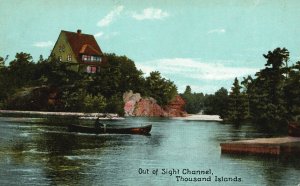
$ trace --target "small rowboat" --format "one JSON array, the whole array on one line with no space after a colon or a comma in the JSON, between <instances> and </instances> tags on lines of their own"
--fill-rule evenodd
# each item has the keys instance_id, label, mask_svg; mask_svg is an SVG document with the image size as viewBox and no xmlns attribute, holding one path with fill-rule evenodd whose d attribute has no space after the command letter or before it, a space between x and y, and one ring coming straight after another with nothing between
<instances>
[{"instance_id":1,"label":"small rowboat","mask_svg":"<svg viewBox=\"0 0 300 186\"><path fill-rule=\"evenodd\" d=\"M73 124L68 126L68 130L71 132L89 133L94 134L103 134L107 133L116 134L138 134L145 135L150 133L152 126L153 125L148 125L140 127L123 128L111 127L102 126L98 128L79 125L73 125Z\"/></svg>"},{"instance_id":2,"label":"small rowboat","mask_svg":"<svg viewBox=\"0 0 300 186\"><path fill-rule=\"evenodd\" d=\"M291 122L288 126L288 132L289 136L298 137L300 137L300 125L299 125L295 122Z\"/></svg>"}]
</instances>

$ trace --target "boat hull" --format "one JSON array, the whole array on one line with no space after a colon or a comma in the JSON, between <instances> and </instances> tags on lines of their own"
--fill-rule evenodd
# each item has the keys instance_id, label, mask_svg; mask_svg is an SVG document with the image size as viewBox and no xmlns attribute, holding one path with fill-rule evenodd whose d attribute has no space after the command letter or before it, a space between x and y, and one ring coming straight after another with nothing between
<instances>
[{"instance_id":1,"label":"boat hull","mask_svg":"<svg viewBox=\"0 0 300 186\"><path fill-rule=\"evenodd\" d=\"M68 128L69 131L72 132L88 133L95 134L103 134L107 133L114 134L140 134L142 135L149 134L152 128L152 125L149 125L140 127L122 128L105 127L101 127L97 128L84 126L78 125L69 125Z\"/></svg>"}]
</instances>

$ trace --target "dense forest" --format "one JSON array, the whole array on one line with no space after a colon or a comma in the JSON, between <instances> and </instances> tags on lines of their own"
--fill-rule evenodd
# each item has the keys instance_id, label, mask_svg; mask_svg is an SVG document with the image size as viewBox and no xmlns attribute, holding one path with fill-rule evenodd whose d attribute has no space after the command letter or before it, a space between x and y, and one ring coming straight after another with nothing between
<instances>
[{"instance_id":1,"label":"dense forest","mask_svg":"<svg viewBox=\"0 0 300 186\"><path fill-rule=\"evenodd\" d=\"M118 56L114 54L105 54L107 62L101 69L99 73L90 74L82 72L77 72L71 69L68 63L63 63L53 57L45 60L42 55L38 61L33 61L31 55L26 53L16 53L15 59L9 62L9 65L4 65L7 58L0 57L0 90L0 109L32 110L53 111L70 111L93 112L109 112L122 114L124 105L122 96L124 92L130 90L141 93L142 96L148 97L152 97L157 100L158 104L165 105L177 94L177 88L173 82L162 77L159 72L155 71L150 73L148 77L143 77L143 72L137 69L133 61L125 56Z\"/></svg>"},{"instance_id":2,"label":"dense forest","mask_svg":"<svg viewBox=\"0 0 300 186\"><path fill-rule=\"evenodd\" d=\"M249 76L243 78L241 82L236 78L235 78L230 91L223 88L220 89L212 95L204 95L201 93L192 93L190 86L187 86L185 91L182 95L187 101L186 110L191 113L196 113L202 110L205 114L218 114L226 122L239 124L245 122L250 122L270 129L277 130L284 128L286 128L288 121L296 120L300 113L300 61L296 62L293 64L289 64L290 60L289 51L284 48L277 48L263 55L266 60L265 68L256 73L254 77Z\"/></svg>"},{"instance_id":3,"label":"dense forest","mask_svg":"<svg viewBox=\"0 0 300 186\"><path fill-rule=\"evenodd\" d=\"M166 105L174 96L178 94L176 85L173 82L162 77L158 71L153 72L147 77L144 76L142 71L138 71L133 61L125 56L118 56L114 54L105 54L108 62L99 73L91 74L81 72L77 72L68 67L68 63L60 63L56 58L44 59L41 55L38 61L33 61L31 55L26 53L17 53L14 59L8 63L10 65L4 65L7 58L0 57L0 89L5 91L0 91L0 109L36 110L55 111L109 112L113 112L122 114L124 105L122 97L123 93L129 90L140 93L145 97L153 97L162 106ZM288 121L296 120L300 112L300 61L289 64L290 60L289 51L284 48L277 48L263 55L266 60L265 68L256 73L254 77L249 76L242 79L241 82L235 77L231 90L221 88L213 94L194 93L189 85L181 95L186 102L185 108L187 112L192 114L201 112L205 114L217 114L226 122L239 124L245 122L249 122L277 130L286 127ZM51 95L55 98L52 103L48 101Z\"/></svg>"}]
</instances>

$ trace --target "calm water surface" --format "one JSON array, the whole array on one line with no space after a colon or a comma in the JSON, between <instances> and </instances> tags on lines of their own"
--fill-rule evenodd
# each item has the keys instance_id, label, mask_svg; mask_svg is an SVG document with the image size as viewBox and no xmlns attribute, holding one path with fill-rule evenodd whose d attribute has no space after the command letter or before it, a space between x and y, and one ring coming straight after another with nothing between
<instances>
[{"instance_id":1,"label":"calm water surface","mask_svg":"<svg viewBox=\"0 0 300 186\"><path fill-rule=\"evenodd\" d=\"M42 123L40 119L32 118L11 118L1 117L0 122L0 185L252 185L284 185L291 186L300 184L300 156L263 157L250 155L237 156L229 155L222 155L219 144L224 141L266 136L247 125L239 128L214 122L172 120L167 119L129 118L121 122L106 122L110 125L132 125L137 126L151 123L153 127L150 136L134 135L91 135L67 132L65 125L51 125ZM186 182L177 180L176 176L193 177L211 177L211 181ZM212 173L205 175L182 175L182 169L197 170L208 170ZM241 182L225 181L221 182L215 181L215 175L219 178L241 178ZM162 169L180 171L178 175L163 174ZM153 175L152 171L158 169L158 175Z\"/></svg>"}]
</instances>

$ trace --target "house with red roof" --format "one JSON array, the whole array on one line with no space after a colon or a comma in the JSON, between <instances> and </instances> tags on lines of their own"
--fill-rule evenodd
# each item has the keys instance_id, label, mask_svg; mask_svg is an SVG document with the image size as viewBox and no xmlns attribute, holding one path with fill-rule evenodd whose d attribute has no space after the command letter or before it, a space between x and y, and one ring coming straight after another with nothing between
<instances>
[{"instance_id":1,"label":"house with red roof","mask_svg":"<svg viewBox=\"0 0 300 186\"><path fill-rule=\"evenodd\" d=\"M51 55L58 59L59 61L69 63L72 69L83 72L92 73L100 72L100 68L104 65L105 59L103 53L93 35L87 34L83 34L80 29L76 31L78 32L74 32L66 31L62 30L60 33L51 53Z\"/></svg>"}]
</instances>

